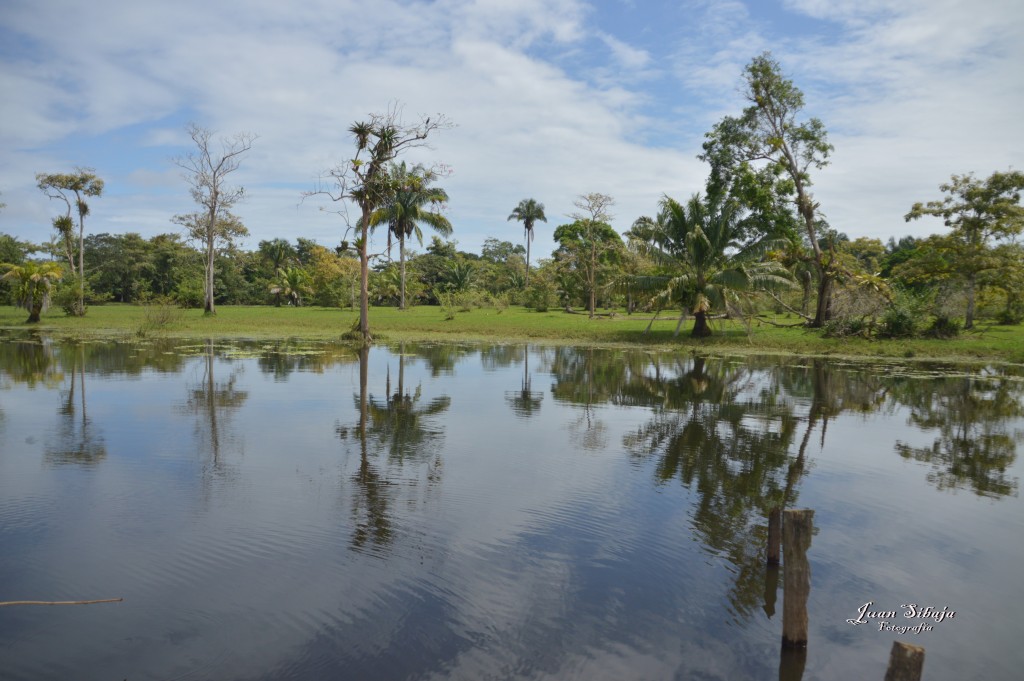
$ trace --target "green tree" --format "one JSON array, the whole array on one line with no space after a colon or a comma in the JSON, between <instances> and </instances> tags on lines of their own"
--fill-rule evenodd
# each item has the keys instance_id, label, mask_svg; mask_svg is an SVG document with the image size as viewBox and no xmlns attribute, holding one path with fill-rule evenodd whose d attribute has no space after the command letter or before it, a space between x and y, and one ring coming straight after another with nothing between
<instances>
[{"instance_id":1,"label":"green tree","mask_svg":"<svg viewBox=\"0 0 1024 681\"><path fill-rule=\"evenodd\" d=\"M908 221L927 216L941 217L951 232L940 240L938 246L943 252L950 269L966 286L968 297L964 328L973 329L977 290L984 285L983 277L994 274L998 271L1001 260L993 256L993 243L1015 237L1024 229L1024 208L1020 203L1021 192L1024 188L1024 173L1018 171L994 172L986 180L977 180L972 173L960 176L954 174L950 182L940 185L940 190L948 195L942 199L924 204L916 202L904 218Z\"/></svg>"},{"instance_id":2,"label":"green tree","mask_svg":"<svg viewBox=\"0 0 1024 681\"><path fill-rule=\"evenodd\" d=\"M204 281L204 313L215 314L215 273L217 269L218 257L233 248L235 239L248 235L248 230L238 217L219 207L216 219L210 224L208 213L200 212L174 216L173 221L184 227L188 240L201 244L203 251Z\"/></svg>"},{"instance_id":3,"label":"green tree","mask_svg":"<svg viewBox=\"0 0 1024 681\"><path fill-rule=\"evenodd\" d=\"M9 265L7 272L3 275L2 279L13 283L13 293L18 305L29 311L29 316L25 323L38 323L42 312L49 304L50 294L55 282L63 276L63 270L57 262L47 262L41 263L27 262L21 265Z\"/></svg>"},{"instance_id":4,"label":"green tree","mask_svg":"<svg viewBox=\"0 0 1024 681\"><path fill-rule=\"evenodd\" d=\"M244 188L228 186L228 176L240 167L241 156L250 150L257 136L250 133L239 133L229 139L220 139L219 150L213 143L213 132L190 122L186 130L196 146L196 150L174 161L184 172L184 177L191 187L190 191L193 199L200 207L200 211L187 217L190 236L203 244L205 256L204 301L204 312L209 315L215 314L214 289L215 258L222 241L247 232L231 231L242 224L228 211L245 196Z\"/></svg>"},{"instance_id":5,"label":"green tree","mask_svg":"<svg viewBox=\"0 0 1024 681\"><path fill-rule=\"evenodd\" d=\"M297 307L302 305L302 295L310 295L313 291L308 273L300 267L287 267L278 270L276 278L270 286L270 291L279 300L282 295L291 304Z\"/></svg>"},{"instance_id":6,"label":"green tree","mask_svg":"<svg viewBox=\"0 0 1024 681\"><path fill-rule=\"evenodd\" d=\"M555 229L554 239L560 245L555 254L563 272L571 275L582 287L587 299L587 308L591 318L595 315L597 290L610 280L613 266L620 260L625 246L620 236L608 223L613 217L609 211L614 202L612 197L598 192L579 196L574 204L579 210L570 216L576 221Z\"/></svg>"},{"instance_id":7,"label":"green tree","mask_svg":"<svg viewBox=\"0 0 1024 681\"><path fill-rule=\"evenodd\" d=\"M402 153L412 148L425 146L429 134L450 125L444 117L433 118L427 117L417 125L406 125L400 122L400 108L392 107L386 114L372 114L368 120L356 122L348 129L355 139L356 153L348 162L328 172L324 180L333 183L333 188L322 185L306 195L326 195L331 201L355 203L359 210L359 216L354 225L349 222L349 231L355 231L355 244L360 260L360 312L358 332L363 342L368 344L372 339L369 324L369 239L372 227L371 218L376 211L388 203L395 190L387 166ZM348 221L348 212L341 211Z\"/></svg>"},{"instance_id":8,"label":"green tree","mask_svg":"<svg viewBox=\"0 0 1024 681\"><path fill-rule=\"evenodd\" d=\"M420 225L427 225L439 234L446 237L452 234L452 226L448 219L435 210L449 199L444 189L429 186L437 176L435 172L418 165L410 169L404 161L400 164L391 164L388 169L393 192L385 204L376 210L370 217L370 227L387 223L389 227L389 245L391 234L398 238L400 258L400 283L399 310L406 309L406 256L405 243L406 239L414 234L421 245L423 237Z\"/></svg>"},{"instance_id":9,"label":"green tree","mask_svg":"<svg viewBox=\"0 0 1024 681\"><path fill-rule=\"evenodd\" d=\"M135 302L149 293L153 270L152 253L154 249L151 243L143 239L138 233L131 232L121 235L113 235L105 233L91 235L85 241L86 262L89 266L89 285L92 291L101 295L108 294L117 302Z\"/></svg>"},{"instance_id":10,"label":"green tree","mask_svg":"<svg viewBox=\"0 0 1024 681\"><path fill-rule=\"evenodd\" d=\"M830 319L832 295L836 277L835 262L819 243L819 207L809 190L811 183L810 170L823 168L833 147L827 140L827 133L821 121L815 118L804 121L797 120L804 106L803 93L788 79L782 75L780 64L767 52L752 60L745 69L743 94L750 104L739 117L725 117L708 133L701 159L711 162L713 177L732 176L756 180L751 183L761 188L762 201L771 204L771 193L789 197L801 219L811 248L818 279L818 299L812 326L820 327ZM752 164L761 164L760 172L756 173Z\"/></svg>"},{"instance_id":11,"label":"green tree","mask_svg":"<svg viewBox=\"0 0 1024 681\"><path fill-rule=\"evenodd\" d=\"M646 288L660 288L663 300L680 302L688 307L695 317L692 336L705 337L712 334L707 318L712 310L728 311L729 302L758 290L784 288L792 285L783 266L776 261L763 258L767 252L780 246L780 241L769 236L743 241L745 233L741 223L741 209L734 201L706 199L695 193L685 205L667 196L661 200L661 213L649 232L647 255L673 273L669 275L640 278L637 283Z\"/></svg>"},{"instance_id":12,"label":"green tree","mask_svg":"<svg viewBox=\"0 0 1024 681\"><path fill-rule=\"evenodd\" d=\"M66 174L50 174L40 173L36 175L37 185L49 198L63 201L66 207L66 214L54 219L54 225L60 234L73 276L79 280L79 299L75 314L80 316L85 314L84 243L84 219L91 212L84 197L101 196L105 184L91 168L76 168L75 172ZM75 265L73 241L73 211L78 217L77 271Z\"/></svg>"},{"instance_id":13,"label":"green tree","mask_svg":"<svg viewBox=\"0 0 1024 681\"><path fill-rule=\"evenodd\" d=\"M544 210L544 205L531 198L520 200L506 221L516 220L523 223L526 246L526 278L525 285L529 286L530 245L534 237L534 226L537 220L547 222Z\"/></svg>"}]
</instances>

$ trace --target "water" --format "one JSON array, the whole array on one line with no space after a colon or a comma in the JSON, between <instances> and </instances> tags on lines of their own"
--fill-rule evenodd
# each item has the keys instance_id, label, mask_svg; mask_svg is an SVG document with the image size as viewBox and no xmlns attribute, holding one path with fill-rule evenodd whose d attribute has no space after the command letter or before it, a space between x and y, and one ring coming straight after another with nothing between
<instances>
[{"instance_id":1,"label":"water","mask_svg":"<svg viewBox=\"0 0 1024 681\"><path fill-rule=\"evenodd\" d=\"M0 600L77 600L122 597L121 603L54 607L0 606L0 678L14 679L795 679L882 678L893 639L926 647L925 679L1014 679L1024 664L1021 620L1024 511L1020 504L1018 448L1024 438L1024 382L1019 372L997 368L733 358L514 345L403 345L360 352L327 343L57 343L40 336L0 341ZM808 654L780 668L782 590L764 564L766 511L776 504L815 510ZM893 625L930 625L919 633L880 631L881 621L847 624L868 601L872 611L897 611ZM953 619L906 619L902 603L956 611Z\"/></svg>"}]
</instances>

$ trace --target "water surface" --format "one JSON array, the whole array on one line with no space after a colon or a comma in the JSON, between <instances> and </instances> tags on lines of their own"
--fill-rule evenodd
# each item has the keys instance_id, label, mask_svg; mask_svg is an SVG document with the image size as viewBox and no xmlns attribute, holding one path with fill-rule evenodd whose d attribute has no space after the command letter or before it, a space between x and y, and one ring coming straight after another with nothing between
<instances>
[{"instance_id":1,"label":"water surface","mask_svg":"<svg viewBox=\"0 0 1024 681\"><path fill-rule=\"evenodd\" d=\"M121 604L0 608L0 675L5 679L667 679L881 678L895 638L925 646L927 679L1012 679L1024 668L1021 566L1024 554L1017 454L1024 436L1024 383L1018 372L1000 368L736 358L512 345L405 345L362 352L330 343L59 343L39 336L3 339L0 349L0 600L69 600L123 597ZM815 510L808 654L780 670L781 578L764 566L767 510L777 505ZM932 629L903 634L847 623L867 601L873 611L898 611L894 625L928 624ZM954 619L904 619L902 603L956 610Z\"/></svg>"}]
</instances>

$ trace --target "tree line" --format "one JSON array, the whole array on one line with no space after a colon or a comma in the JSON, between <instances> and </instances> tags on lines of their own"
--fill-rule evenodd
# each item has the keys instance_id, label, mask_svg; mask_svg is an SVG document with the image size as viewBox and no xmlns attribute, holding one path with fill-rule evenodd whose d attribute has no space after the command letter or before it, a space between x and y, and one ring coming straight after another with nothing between
<instances>
[{"instance_id":1,"label":"tree line","mask_svg":"<svg viewBox=\"0 0 1024 681\"><path fill-rule=\"evenodd\" d=\"M550 257L530 262L535 224L547 221L542 202L526 197L507 216L524 227L523 245L491 236L479 255L458 250L450 221L445 216L444 166L408 165L398 157L451 125L443 116L405 125L396 106L350 126L354 155L325 173L304 199L332 201L345 224L339 245L330 249L307 239L261 241L255 250L243 250L236 241L248 231L231 210L245 192L227 182L257 138L247 132L215 142L211 132L193 124L187 128L196 150L174 162L183 169L198 211L172 218L183 230L144 239L137 233L85 235L88 200L102 195L103 181L90 169L37 176L39 189L62 205L50 242L35 246L0 234L0 262L4 263L4 295L29 309L32 322L51 297L69 314L85 314L88 304L165 300L215 313L218 304L359 306L358 338L370 340L370 305L436 304L457 306L521 304L541 311L555 306L596 316L601 308L658 315L665 311L693 317L693 336L710 335L714 318L787 312L801 323L837 335L952 335L984 314L1006 324L1024 320L1024 250L1016 240L1024 225L1020 196L1024 173L1010 170L981 178L965 173L940 186L941 198L912 204L904 219L941 218L948 232L919 239L851 239L830 225L811 191L814 173L827 165L832 148L822 121L803 116L804 96L768 52L746 66L742 90L748 105L738 116L726 116L706 134L701 157L710 167L704 188L686 198L663 197L650 216L640 216L622 236L611 227L614 198L597 192L578 196L570 221L553 229L557 247ZM410 239L422 247L424 226L436 232L423 253L410 250ZM386 249L371 251L371 234L386 228Z\"/></svg>"}]
</instances>

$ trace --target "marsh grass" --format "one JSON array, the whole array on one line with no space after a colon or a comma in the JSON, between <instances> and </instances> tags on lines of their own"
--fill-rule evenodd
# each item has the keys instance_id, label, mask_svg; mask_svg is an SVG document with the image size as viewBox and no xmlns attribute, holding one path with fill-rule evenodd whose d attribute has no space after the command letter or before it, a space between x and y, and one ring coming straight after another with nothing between
<instances>
[{"instance_id":1,"label":"marsh grass","mask_svg":"<svg viewBox=\"0 0 1024 681\"><path fill-rule=\"evenodd\" d=\"M755 320L748 326L740 321L718 320L713 323L714 335L703 340L688 337L693 321L687 321L678 337L672 338L679 317L663 315L653 322L649 334L642 333L650 320L650 314L627 315L619 309L615 315L590 319L584 314L567 314L557 309L538 313L519 306L475 308L447 320L445 311L439 306L419 306L402 311L388 307L372 308L369 323L376 339L405 340L530 342L682 349L693 352L781 353L803 355L968 360L995 360L1024 364L1024 326L981 325L952 339L901 339L825 338L820 331L797 327L778 328ZM356 322L358 311L318 307L220 306L215 317L204 317L201 310L183 310L156 323L161 336L197 338L268 338L339 339ZM34 328L61 336L133 337L140 328L153 328L155 312L143 306L112 304L91 307L86 317L70 317L51 309L37 325L24 325L24 312L14 307L0 307L0 328L10 330ZM777 324L795 323L797 319L783 315L771 318Z\"/></svg>"}]
</instances>

